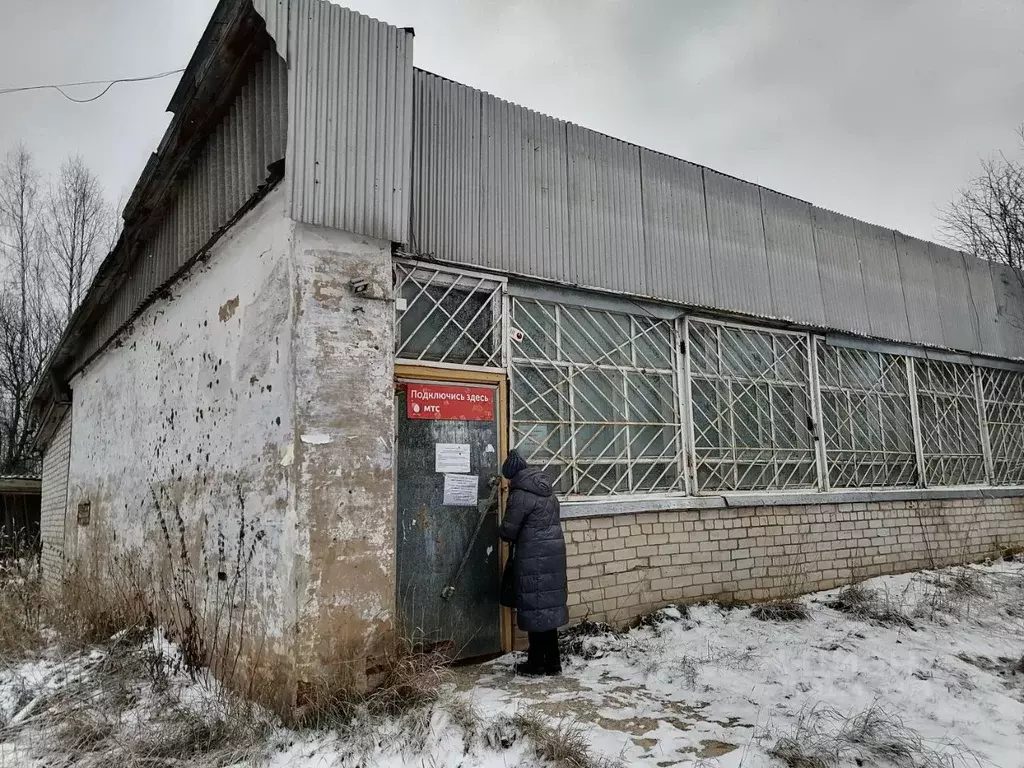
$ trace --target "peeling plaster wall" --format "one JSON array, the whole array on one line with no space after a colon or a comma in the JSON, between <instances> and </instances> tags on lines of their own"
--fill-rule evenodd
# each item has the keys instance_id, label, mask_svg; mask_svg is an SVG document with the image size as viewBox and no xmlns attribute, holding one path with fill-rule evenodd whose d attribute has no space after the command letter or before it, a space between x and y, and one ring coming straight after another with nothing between
<instances>
[{"instance_id":1,"label":"peeling plaster wall","mask_svg":"<svg viewBox=\"0 0 1024 768\"><path fill-rule=\"evenodd\" d=\"M325 679L364 685L391 634L395 595L394 430L394 318L390 243L335 230L296 223L294 233L294 256L296 265L295 388L296 463L299 473L296 504L299 518L306 525L310 551L309 571L299 576L301 615L299 623L300 699L304 683ZM365 281L364 290L358 293L352 289L352 281Z\"/></svg>"},{"instance_id":2,"label":"peeling plaster wall","mask_svg":"<svg viewBox=\"0 0 1024 768\"><path fill-rule=\"evenodd\" d=\"M124 578L125 570L154 569L205 610L207 643L217 634L245 632L241 665L220 673L254 686L269 683L283 708L294 698L294 647L297 610L296 576L308 557L307 528L297 520L292 339L296 293L292 244L293 222L284 216L284 191L275 188L213 247L209 255L150 307L72 382L74 400L68 521L80 570L111 578ZM79 525L76 510L87 503L88 524ZM181 604L181 593L164 601Z\"/></svg>"}]
</instances>

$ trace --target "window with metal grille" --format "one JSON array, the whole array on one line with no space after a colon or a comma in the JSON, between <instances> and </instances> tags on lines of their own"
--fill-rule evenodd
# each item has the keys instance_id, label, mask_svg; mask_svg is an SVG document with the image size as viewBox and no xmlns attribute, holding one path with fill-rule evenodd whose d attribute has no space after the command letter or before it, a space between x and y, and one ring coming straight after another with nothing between
<instances>
[{"instance_id":1,"label":"window with metal grille","mask_svg":"<svg viewBox=\"0 0 1024 768\"><path fill-rule=\"evenodd\" d=\"M970 366L943 361L916 359L914 363L920 425L925 467L925 483L930 486L952 486L984 483L986 479L974 369Z\"/></svg>"},{"instance_id":2,"label":"window with metal grille","mask_svg":"<svg viewBox=\"0 0 1024 768\"><path fill-rule=\"evenodd\" d=\"M833 488L912 486L917 482L917 465L912 416L910 388L906 358L895 355L831 346L816 340L822 423L825 442L829 485Z\"/></svg>"},{"instance_id":3,"label":"window with metal grille","mask_svg":"<svg viewBox=\"0 0 1024 768\"><path fill-rule=\"evenodd\" d=\"M444 270L425 265L396 261L394 265L395 295L397 300L395 321L396 357L399 362L433 363L458 367L465 366L499 368L503 367L502 300L502 281L455 270Z\"/></svg>"},{"instance_id":4,"label":"window with metal grille","mask_svg":"<svg viewBox=\"0 0 1024 768\"><path fill-rule=\"evenodd\" d=\"M762 330L694 319L688 321L688 348L697 489L703 491L791 489L813 487L817 478L809 396L808 339L806 335Z\"/></svg>"},{"instance_id":5,"label":"window with metal grille","mask_svg":"<svg viewBox=\"0 0 1024 768\"><path fill-rule=\"evenodd\" d=\"M982 395L993 468L993 483L1000 485L1024 485L1024 373L987 368L981 368Z\"/></svg>"},{"instance_id":6,"label":"window with metal grille","mask_svg":"<svg viewBox=\"0 0 1024 768\"><path fill-rule=\"evenodd\" d=\"M685 480L674 323L666 320L515 297L512 302L512 324L523 336L513 339L511 357L511 417L513 442L530 462L546 466L559 492L574 496L619 495L678 492L685 490Z\"/></svg>"}]
</instances>

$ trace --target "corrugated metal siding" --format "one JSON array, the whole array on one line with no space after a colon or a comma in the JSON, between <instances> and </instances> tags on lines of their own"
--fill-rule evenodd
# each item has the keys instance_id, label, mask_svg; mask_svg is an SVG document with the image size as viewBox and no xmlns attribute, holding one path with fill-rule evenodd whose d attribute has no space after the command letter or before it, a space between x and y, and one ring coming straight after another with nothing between
<instances>
[{"instance_id":1,"label":"corrugated metal siding","mask_svg":"<svg viewBox=\"0 0 1024 768\"><path fill-rule=\"evenodd\" d=\"M850 218L830 211L814 208L812 213L816 254L827 325L834 328L845 328L858 333L870 335L871 329L860 257L857 242L856 221Z\"/></svg>"},{"instance_id":2,"label":"corrugated metal siding","mask_svg":"<svg viewBox=\"0 0 1024 768\"><path fill-rule=\"evenodd\" d=\"M825 313L816 255L812 224L811 207L808 203L762 188L760 192L766 248L774 309L774 313L777 317L806 322L821 326L825 324Z\"/></svg>"},{"instance_id":3,"label":"corrugated metal siding","mask_svg":"<svg viewBox=\"0 0 1024 768\"><path fill-rule=\"evenodd\" d=\"M417 73L414 82L414 108L413 152L419 159L412 172L412 224L411 245L417 252L441 255L450 260L471 263L480 262L481 174L481 92L426 73Z\"/></svg>"},{"instance_id":4,"label":"corrugated metal siding","mask_svg":"<svg viewBox=\"0 0 1024 768\"><path fill-rule=\"evenodd\" d=\"M71 431L72 415L70 409L64 416L43 456L42 487L40 521L41 555L41 566L44 579L51 587L59 584L63 574L65 555L65 531L71 444Z\"/></svg>"},{"instance_id":5,"label":"corrugated metal siding","mask_svg":"<svg viewBox=\"0 0 1024 768\"><path fill-rule=\"evenodd\" d=\"M896 250L903 286L910 332L910 340L923 344L944 345L944 340L940 316L932 261L929 251L928 243L895 231Z\"/></svg>"},{"instance_id":6,"label":"corrugated metal siding","mask_svg":"<svg viewBox=\"0 0 1024 768\"><path fill-rule=\"evenodd\" d=\"M981 346L981 351L988 354L1004 356L1008 354L1005 349L999 334L993 278L989 262L965 254L964 260L967 271L972 302L978 317L978 327Z\"/></svg>"},{"instance_id":7,"label":"corrugated metal siding","mask_svg":"<svg viewBox=\"0 0 1024 768\"><path fill-rule=\"evenodd\" d=\"M991 354L1024 354L1024 323L996 322L997 300L1004 316L1013 309L1015 287L992 290L983 265L972 259L958 264L956 254L727 176L559 121L417 70L416 89L412 247L448 261L569 284L842 330L900 342L913 342Z\"/></svg>"},{"instance_id":8,"label":"corrugated metal siding","mask_svg":"<svg viewBox=\"0 0 1024 768\"><path fill-rule=\"evenodd\" d=\"M571 283L572 275L569 265L569 228L566 123L501 100L487 94L482 94L483 180L483 204L481 265Z\"/></svg>"},{"instance_id":9,"label":"corrugated metal siding","mask_svg":"<svg viewBox=\"0 0 1024 768\"><path fill-rule=\"evenodd\" d=\"M959 252L934 244L929 244L928 255L932 264L938 311L944 345L956 349L981 349L978 318L973 305L970 286L963 258Z\"/></svg>"},{"instance_id":10,"label":"corrugated metal siding","mask_svg":"<svg viewBox=\"0 0 1024 768\"><path fill-rule=\"evenodd\" d=\"M255 4L288 64L290 105L288 129L287 178L291 217L297 221L330 227L405 244L409 239L413 81L412 33L320 0L255 0Z\"/></svg>"},{"instance_id":11,"label":"corrugated metal siding","mask_svg":"<svg viewBox=\"0 0 1024 768\"><path fill-rule=\"evenodd\" d=\"M126 279L79 348L77 359L83 362L101 348L157 290L175 275L234 215L268 178L267 166L285 157L287 101L287 84L285 62L269 48L257 62L231 107L205 143L197 158L179 184L176 197L167 207L165 217L131 266Z\"/></svg>"},{"instance_id":12,"label":"corrugated metal siding","mask_svg":"<svg viewBox=\"0 0 1024 768\"><path fill-rule=\"evenodd\" d=\"M648 281L653 294L672 300L694 305L711 307L716 304L703 181L702 167L642 148L640 152L643 186L643 221Z\"/></svg>"},{"instance_id":13,"label":"corrugated metal siding","mask_svg":"<svg viewBox=\"0 0 1024 768\"><path fill-rule=\"evenodd\" d=\"M856 221L858 252L860 256L872 335L885 339L904 341L910 340L910 331L899 263L896 254L892 231Z\"/></svg>"},{"instance_id":14,"label":"corrugated metal siding","mask_svg":"<svg viewBox=\"0 0 1024 768\"><path fill-rule=\"evenodd\" d=\"M711 256L717 306L769 317L775 313L772 301L759 191L758 187L706 169L704 174Z\"/></svg>"},{"instance_id":15,"label":"corrugated metal siding","mask_svg":"<svg viewBox=\"0 0 1024 768\"><path fill-rule=\"evenodd\" d=\"M1015 357L1024 357L1024 286L1022 282L1024 276L1007 266L994 262L990 264L995 301L998 332L1005 355Z\"/></svg>"},{"instance_id":16,"label":"corrugated metal siding","mask_svg":"<svg viewBox=\"0 0 1024 768\"><path fill-rule=\"evenodd\" d=\"M569 124L567 131L569 193L568 197L570 234L569 246L571 270L575 277L571 282L582 285L601 285L611 289L647 295L649 291L645 272L639 148L583 128Z\"/></svg>"}]
</instances>

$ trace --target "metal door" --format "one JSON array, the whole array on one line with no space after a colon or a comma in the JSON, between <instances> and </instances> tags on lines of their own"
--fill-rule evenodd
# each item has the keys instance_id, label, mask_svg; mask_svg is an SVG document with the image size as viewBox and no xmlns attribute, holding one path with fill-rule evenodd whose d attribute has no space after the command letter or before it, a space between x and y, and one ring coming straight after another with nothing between
<instances>
[{"instance_id":1,"label":"metal door","mask_svg":"<svg viewBox=\"0 0 1024 768\"><path fill-rule=\"evenodd\" d=\"M401 630L416 644L446 647L453 658L468 658L501 651L499 585L498 507L487 510L491 479L499 474L497 389L480 385L419 384L408 382L396 386L397 454L397 600ZM416 387L439 391L488 393L490 407L471 413L460 410L425 414L414 400L421 392ZM451 584L465 555L467 561L456 583ZM474 541L473 536L484 509L486 514ZM455 586L448 600L441 596L448 586Z\"/></svg>"}]
</instances>

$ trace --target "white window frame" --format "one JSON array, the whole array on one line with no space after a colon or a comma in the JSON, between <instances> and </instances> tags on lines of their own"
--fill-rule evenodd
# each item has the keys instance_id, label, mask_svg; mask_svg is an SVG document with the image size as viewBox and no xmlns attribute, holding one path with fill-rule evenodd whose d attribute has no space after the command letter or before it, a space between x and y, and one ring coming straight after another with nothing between
<instances>
[{"instance_id":1,"label":"white window frame","mask_svg":"<svg viewBox=\"0 0 1024 768\"><path fill-rule=\"evenodd\" d=\"M393 259L393 268L396 274L394 331L395 337L395 363L445 369L505 373L508 356L507 284L507 278L499 276L418 261ZM457 362L448 359L454 345L450 345L439 361L424 357L403 355L409 342L436 311L443 312L448 319L443 326L452 326L452 318L439 302L425 292L426 286L446 287L446 294L455 288L470 289L470 293L486 292L489 296L484 306L489 306L492 320L488 333L492 339L493 353L488 356L487 363ZM426 279L424 287L416 296L426 296L433 306L408 338L402 338L402 318L411 306L402 306L406 300L401 294L401 288L418 274ZM457 326L459 333L456 343L464 337L468 338L465 327Z\"/></svg>"},{"instance_id":2,"label":"white window frame","mask_svg":"<svg viewBox=\"0 0 1024 768\"><path fill-rule=\"evenodd\" d=\"M524 393L517 391L517 382L525 379L527 370L554 371L562 378L557 382L545 381L554 389L564 385L566 394L558 402L567 404L567 413L558 415L557 430L569 433L545 460L545 466L556 465L563 468L558 479L566 479L566 500L592 500L596 498L658 498L687 495L688 489L687 451L684 437L683 392L679 351L678 324L672 319L645 316L634 308L606 309L528 296L514 296L509 303L511 329L515 326L519 312L545 312L554 329L554 337L546 340L553 344L555 359L522 353L513 342L510 354L510 433L515 444L524 425L536 423L522 417L517 405ZM628 364L602 359L583 361L572 359L582 346L575 343L575 351L567 346L567 339L584 332L590 347L601 348L601 340L595 339L581 326L567 327L572 311L628 319ZM621 385L622 417L605 422L578 418L584 407L577 407L577 400L582 397L590 409L599 410L573 381L595 371L607 375ZM670 385L670 400L646 401L646 405L661 413L663 405L672 405L672 420L643 422L630 419L630 404L637 391L629 385L631 377L655 378ZM580 445L582 430L599 429L618 427L611 444L622 441L622 447L613 455L588 456L583 454L588 445ZM671 431L664 451L659 455L633 456L635 434L647 429ZM663 350L666 367L645 365L638 358L638 341L653 334L658 341L665 341L670 345ZM675 471L667 470L646 486L642 481L649 479L646 473L637 478L636 467L656 467L663 464L675 465ZM615 471L609 493L598 493L584 487L589 479L599 486ZM588 467L608 466L600 476L594 477ZM673 479L669 487L651 487L663 484L667 477ZM625 468L618 478L616 467ZM523 331L516 327L509 335ZM613 352L623 350L620 344Z\"/></svg>"},{"instance_id":3,"label":"white window frame","mask_svg":"<svg viewBox=\"0 0 1024 768\"><path fill-rule=\"evenodd\" d=\"M765 326L738 323L699 316L688 316L686 322L686 336L688 419L690 431L691 464L693 468L692 486L697 494L744 493L777 493L822 490L820 447L817 437L818 412L815 394L816 383L812 360L812 342L810 333L770 328ZM697 431L694 410L694 382L699 379L718 382L732 381L726 377L695 373L693 366L693 329L696 324L773 337L772 346L774 355L775 345L774 337L789 337L802 339L804 347L803 385L807 414L812 422L808 431L808 447L804 449L784 449L773 446L756 449L771 456L768 460L755 463L774 465L772 484L740 489L722 486L702 487L699 480L700 466L708 462L702 461L697 446ZM804 482L779 482L781 465L789 462L780 461L778 454L805 449L812 470ZM792 387L792 382L781 381L777 386L768 381L770 399L775 386ZM730 415L732 438L736 433L736 413ZM776 432L773 407L769 416L771 432ZM735 454L731 461L735 469L744 463ZM749 377L747 381L756 382L757 377ZM780 359L776 356L773 360L773 367ZM734 486L743 486L737 479Z\"/></svg>"}]
</instances>

